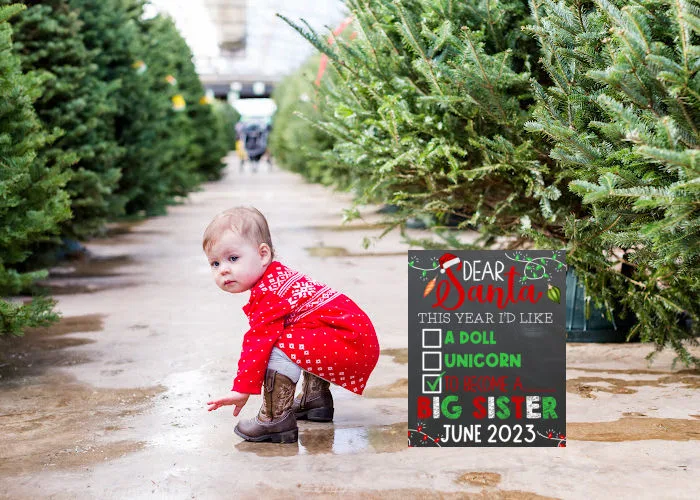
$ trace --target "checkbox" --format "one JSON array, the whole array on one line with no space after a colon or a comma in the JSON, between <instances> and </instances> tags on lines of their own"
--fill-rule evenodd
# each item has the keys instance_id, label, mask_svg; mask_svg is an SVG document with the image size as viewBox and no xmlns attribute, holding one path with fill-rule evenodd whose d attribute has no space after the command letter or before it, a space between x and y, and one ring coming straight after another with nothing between
<instances>
[{"instance_id":1,"label":"checkbox","mask_svg":"<svg viewBox=\"0 0 700 500\"><path fill-rule=\"evenodd\" d=\"M423 353L423 371L442 371L442 353L439 351L428 351Z\"/></svg>"},{"instance_id":2,"label":"checkbox","mask_svg":"<svg viewBox=\"0 0 700 500\"><path fill-rule=\"evenodd\" d=\"M442 329L422 329L422 348L442 348Z\"/></svg>"},{"instance_id":3,"label":"checkbox","mask_svg":"<svg viewBox=\"0 0 700 500\"><path fill-rule=\"evenodd\" d=\"M442 390L442 377L444 374L444 372L440 374L423 374L423 394L441 394Z\"/></svg>"}]
</instances>

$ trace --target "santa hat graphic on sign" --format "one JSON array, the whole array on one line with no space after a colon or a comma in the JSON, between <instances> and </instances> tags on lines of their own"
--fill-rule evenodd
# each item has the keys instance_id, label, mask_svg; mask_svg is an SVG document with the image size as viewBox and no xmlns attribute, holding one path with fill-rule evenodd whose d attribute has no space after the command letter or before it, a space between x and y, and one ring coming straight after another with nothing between
<instances>
[{"instance_id":1,"label":"santa hat graphic on sign","mask_svg":"<svg viewBox=\"0 0 700 500\"><path fill-rule=\"evenodd\" d=\"M460 259L456 256L447 252L446 254L439 258L440 273L445 273L445 270L455 265L457 265L458 272L461 268Z\"/></svg>"}]
</instances>

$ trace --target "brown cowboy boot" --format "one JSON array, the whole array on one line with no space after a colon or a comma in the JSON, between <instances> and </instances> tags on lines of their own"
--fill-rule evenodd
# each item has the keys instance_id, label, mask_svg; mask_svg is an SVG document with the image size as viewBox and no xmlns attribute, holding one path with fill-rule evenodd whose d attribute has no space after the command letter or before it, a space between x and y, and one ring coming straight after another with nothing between
<instances>
[{"instance_id":1,"label":"brown cowboy boot","mask_svg":"<svg viewBox=\"0 0 700 500\"><path fill-rule=\"evenodd\" d=\"M233 431L238 435L248 441L270 441L274 443L296 443L298 438L298 429L292 406L294 395L295 383L290 379L274 370L267 369L263 391L263 404L257 416L251 420L239 422Z\"/></svg>"},{"instance_id":2,"label":"brown cowboy boot","mask_svg":"<svg viewBox=\"0 0 700 500\"><path fill-rule=\"evenodd\" d=\"M330 389L330 382L324 380L308 372L304 371L303 375L302 390L301 394L296 397L293 404L292 409L295 415L296 419L308 419L309 421L326 422L332 421L334 413L333 398Z\"/></svg>"}]
</instances>

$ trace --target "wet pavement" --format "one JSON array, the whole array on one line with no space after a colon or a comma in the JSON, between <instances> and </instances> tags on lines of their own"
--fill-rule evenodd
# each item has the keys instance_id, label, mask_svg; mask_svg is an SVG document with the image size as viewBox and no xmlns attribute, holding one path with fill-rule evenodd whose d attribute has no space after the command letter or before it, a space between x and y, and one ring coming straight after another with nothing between
<instances>
[{"instance_id":1,"label":"wet pavement","mask_svg":"<svg viewBox=\"0 0 700 500\"><path fill-rule=\"evenodd\" d=\"M651 366L644 358L652 348L637 344L568 344L567 349L567 449L407 448L407 310L406 246L394 232L377 241L383 229L373 206L363 210L364 219L342 226L342 210L350 206L350 196L304 182L299 176L279 171L241 172L234 166L223 181L208 184L164 216L137 223L114 224L106 237L87 244L92 257L56 267L44 284L55 294L63 320L50 328L32 330L23 338L0 338L0 498L499 498L696 498L700 474L700 372L672 366L673 353L663 352ZM278 259L347 294L369 312L377 329L383 352L363 398L335 387L336 415L333 423L300 422L299 442L292 445L246 443L232 433L236 420L228 407L208 414L205 402L229 391L247 321L241 310L248 297L222 293L214 284L200 246L203 229L216 212L238 204L256 205L269 219ZM253 397L240 415L251 418L259 408L259 397ZM367 249L362 248L365 236L375 243Z\"/></svg>"}]
</instances>

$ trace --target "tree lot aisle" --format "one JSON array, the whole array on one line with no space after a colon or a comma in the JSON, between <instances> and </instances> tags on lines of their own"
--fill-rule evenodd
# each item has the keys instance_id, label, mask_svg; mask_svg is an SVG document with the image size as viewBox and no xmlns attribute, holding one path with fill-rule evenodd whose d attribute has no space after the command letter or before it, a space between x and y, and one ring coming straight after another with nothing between
<instances>
[{"instance_id":1,"label":"tree lot aisle","mask_svg":"<svg viewBox=\"0 0 700 500\"><path fill-rule=\"evenodd\" d=\"M698 373L671 369L672 352L663 352L651 367L644 362L649 345L567 345L567 448L559 449L407 449L406 444L406 340L407 297L406 246L392 233L364 252L361 237L381 233L356 220L359 230L340 229L341 211L350 199L285 172L229 176L190 195L188 203L170 208L167 216L149 219L126 232L88 245L97 257L123 257L117 276L99 278L125 284L78 295L60 295L58 307L66 319L95 314L102 315L102 331L70 333L74 346L66 349L78 362L0 385L0 408L13 408L2 415L4 431L14 430L8 445L1 452L0 496L15 498L61 496L88 498L165 496L170 497L220 498L222 491L235 491L237 498L359 496L422 498L467 494L500 496L532 494L559 498L624 497L693 498L698 488ZM331 424L300 423L300 442L290 447L242 444L232 431L235 421L230 413L206 414L207 397L229 389L247 322L241 308L248 299L223 293L214 286L201 246L202 231L214 213L239 202L258 206L268 217L280 260L346 293L367 311L375 324L383 352L363 398L336 389L336 421ZM68 412L73 416L73 436L67 439L64 427L50 427ZM145 411L127 395L144 393L150 387L154 395ZM92 397L106 391L120 396L101 406L90 406ZM25 413L39 400L44 408L31 429ZM313 257L320 248L348 250L337 257ZM252 399L241 416L249 419L257 410L259 399ZM49 451L30 463L25 458L43 445ZM71 406L51 406L52 401L81 401ZM42 387L48 398L36 399L37 387ZM368 209L366 223L376 218Z\"/></svg>"}]
</instances>

